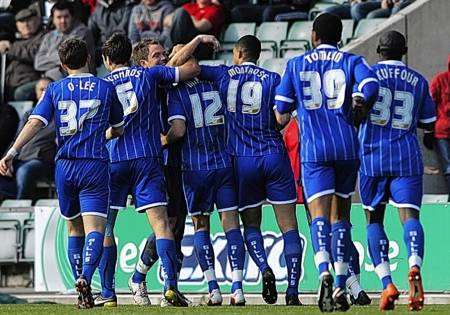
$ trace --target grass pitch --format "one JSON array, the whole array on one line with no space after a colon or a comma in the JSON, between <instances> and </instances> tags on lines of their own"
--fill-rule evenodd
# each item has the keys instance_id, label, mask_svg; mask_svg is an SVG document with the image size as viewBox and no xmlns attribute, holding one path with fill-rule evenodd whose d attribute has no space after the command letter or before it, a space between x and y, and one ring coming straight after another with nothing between
<instances>
[{"instance_id":1,"label":"grass pitch","mask_svg":"<svg viewBox=\"0 0 450 315\"><path fill-rule=\"evenodd\" d=\"M91 310L77 310L74 306L57 304L23 304L21 305L0 305L0 314L43 314L47 315L54 314L62 315L69 314L140 314L168 314L172 315L193 314L233 315L248 314L266 315L312 314L321 314L317 307L313 306L292 307L282 306L260 306L232 307L228 306L218 307L211 307L169 308L161 308L156 306L146 307L141 307L130 305L121 305L116 308L95 308ZM450 305L426 305L424 310L418 314L422 315L429 314L450 314ZM374 314L381 314L377 306L370 306L368 307L353 307L347 314L369 315ZM386 314L414 314L407 311L405 305L399 305L396 310Z\"/></svg>"}]
</instances>

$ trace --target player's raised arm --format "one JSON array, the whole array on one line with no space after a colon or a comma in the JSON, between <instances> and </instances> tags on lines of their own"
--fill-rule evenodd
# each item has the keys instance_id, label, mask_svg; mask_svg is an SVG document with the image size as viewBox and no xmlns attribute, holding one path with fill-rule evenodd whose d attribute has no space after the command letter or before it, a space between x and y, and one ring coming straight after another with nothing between
<instances>
[{"instance_id":1,"label":"player's raised arm","mask_svg":"<svg viewBox=\"0 0 450 315\"><path fill-rule=\"evenodd\" d=\"M22 130L19 134L14 143L10 149L0 162L0 175L6 176L9 172L13 162L14 158L18 155L20 151L39 131L39 130L48 125L48 123L53 117L53 109L52 105L51 92L50 92L52 84L51 84L44 93L40 101L36 106Z\"/></svg>"},{"instance_id":2,"label":"player's raised arm","mask_svg":"<svg viewBox=\"0 0 450 315\"><path fill-rule=\"evenodd\" d=\"M161 138L162 145L165 146L175 142L183 138L186 132L186 116L179 93L177 89L172 89L168 94L168 106L169 114L168 121L171 126L166 135L162 135Z\"/></svg>"},{"instance_id":3,"label":"player's raised arm","mask_svg":"<svg viewBox=\"0 0 450 315\"><path fill-rule=\"evenodd\" d=\"M205 44L212 45L215 51L216 51L220 48L220 44L218 40L212 35L197 35L192 41L185 45L178 45L174 47L171 55L167 64L167 66L171 66L175 67L180 66L187 62L193 55L195 51L200 44Z\"/></svg>"}]
</instances>

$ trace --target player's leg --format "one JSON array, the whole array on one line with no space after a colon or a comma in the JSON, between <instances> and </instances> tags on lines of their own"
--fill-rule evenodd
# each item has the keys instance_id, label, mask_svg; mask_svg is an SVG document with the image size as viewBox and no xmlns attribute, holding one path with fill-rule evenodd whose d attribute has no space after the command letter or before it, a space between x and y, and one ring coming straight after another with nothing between
<instances>
[{"instance_id":1,"label":"player's leg","mask_svg":"<svg viewBox=\"0 0 450 315\"><path fill-rule=\"evenodd\" d=\"M320 310L328 312L334 310L334 304L332 296L333 290L333 279L329 270L329 265L331 262L331 233L330 214L332 198L335 191L335 178L334 169L330 163L316 163L302 162L302 180L309 211L312 219L310 227L312 245L314 252L314 260L319 273L319 278L320 282L319 286L318 303Z\"/></svg>"},{"instance_id":2,"label":"player's leg","mask_svg":"<svg viewBox=\"0 0 450 315\"><path fill-rule=\"evenodd\" d=\"M409 286L409 309L415 311L422 310L424 303L424 292L422 283L421 268L424 256L424 248L425 242L424 231L420 219L420 214L421 201L423 193L422 186L423 185L422 176L409 176L407 177L398 177L393 179L390 186L392 197L391 203L398 207L401 221L403 226L404 233L403 235L408 254L409 272L408 276Z\"/></svg>"},{"instance_id":3,"label":"player's leg","mask_svg":"<svg viewBox=\"0 0 450 315\"><path fill-rule=\"evenodd\" d=\"M136 202L136 211L141 212L146 212L148 220L156 237L156 247L158 256L161 260L161 264L165 275L164 295L167 300L175 306L187 306L187 302L183 295L178 291L177 278L177 268L176 247L167 212L166 185L160 160L151 158L140 158L133 161L133 171L135 180L134 195Z\"/></svg>"},{"instance_id":4,"label":"player's leg","mask_svg":"<svg viewBox=\"0 0 450 315\"><path fill-rule=\"evenodd\" d=\"M102 289L100 294L95 298L94 302L95 306L117 306L117 298L115 292L115 271L117 260L117 248L114 235L114 229L117 216L119 210L125 208L129 189L130 174L129 171L129 161L124 161L122 162L110 163L110 198L108 215L105 230L104 246L102 256L99 265L99 272Z\"/></svg>"},{"instance_id":5,"label":"player's leg","mask_svg":"<svg viewBox=\"0 0 450 315\"><path fill-rule=\"evenodd\" d=\"M273 154L264 157L264 169L267 195L267 199L273 206L278 225L283 235L284 246L283 251L286 263L288 279L288 284L285 301L287 305L301 305L298 296L298 289L301 272L302 250L302 244L298 229L296 214L296 206L297 194L293 175L288 156L284 154Z\"/></svg>"},{"instance_id":6,"label":"player's leg","mask_svg":"<svg viewBox=\"0 0 450 315\"><path fill-rule=\"evenodd\" d=\"M392 280L390 268L390 264L388 255L389 251L389 240L386 234L383 223L384 219L385 206L389 196L389 183L390 179L385 177L371 177L360 173L360 191L361 201L365 210L367 221L367 239L370 257L375 268L375 272L381 281L383 289L379 305L381 310L389 310L395 308L395 301L398 299L399 293Z\"/></svg>"},{"instance_id":7,"label":"player's leg","mask_svg":"<svg viewBox=\"0 0 450 315\"><path fill-rule=\"evenodd\" d=\"M245 299L243 289L243 272L245 260L245 249L243 237L240 228L237 197L232 169L230 168L217 170L218 185L215 200L227 241L228 259L231 267L232 275L232 283L230 301L230 305L241 306L245 305Z\"/></svg>"}]
</instances>

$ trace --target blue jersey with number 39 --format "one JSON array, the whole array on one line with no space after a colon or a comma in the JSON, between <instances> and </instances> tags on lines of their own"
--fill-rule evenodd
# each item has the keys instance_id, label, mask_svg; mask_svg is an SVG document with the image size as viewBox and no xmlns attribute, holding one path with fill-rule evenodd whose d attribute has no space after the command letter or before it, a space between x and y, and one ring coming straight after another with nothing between
<instances>
[{"instance_id":1,"label":"blue jersey with number 39","mask_svg":"<svg viewBox=\"0 0 450 315\"><path fill-rule=\"evenodd\" d=\"M423 166L421 152L416 133L418 122L425 123L430 123L436 120L435 106L429 93L428 84L425 78L414 70L407 68L401 61L384 61L372 66L380 82L380 88L378 100L373 107L368 118L363 124L359 135L361 146L361 173L370 176L414 176L423 174Z\"/></svg>"},{"instance_id":2,"label":"blue jersey with number 39","mask_svg":"<svg viewBox=\"0 0 450 315\"><path fill-rule=\"evenodd\" d=\"M225 66L202 66L201 78L214 82L220 93L222 100L226 107L227 144L231 154L238 156L260 156L285 152L284 145L281 134L278 130L273 109L274 104L275 90L280 81L280 76L276 73L261 68L252 63L242 63L244 64L229 67Z\"/></svg>"},{"instance_id":3,"label":"blue jersey with number 39","mask_svg":"<svg viewBox=\"0 0 450 315\"><path fill-rule=\"evenodd\" d=\"M82 74L78 75L71 75L64 79L50 84L36 106L29 118L36 118L42 121L46 126L54 117L56 129L58 148L56 159L93 159L108 160L108 152L106 146L105 131L109 126L120 127L123 123L123 110L117 98L114 87L111 83L90 74Z\"/></svg>"},{"instance_id":4,"label":"blue jersey with number 39","mask_svg":"<svg viewBox=\"0 0 450 315\"><path fill-rule=\"evenodd\" d=\"M373 83L371 88L371 82L378 83L375 75L363 57L340 51L336 47L329 45L319 45L317 48L289 61L284 75L276 93L276 105L277 111L283 114L297 110L299 122L301 141L301 162L320 162L350 160L358 158L358 142L356 130L351 120L352 100L353 87L356 84L358 90L356 94L367 99L373 98Z\"/></svg>"},{"instance_id":5,"label":"blue jersey with number 39","mask_svg":"<svg viewBox=\"0 0 450 315\"><path fill-rule=\"evenodd\" d=\"M185 121L186 125L186 133L182 148L182 170L212 170L229 167L231 166L231 161L226 149L224 122L225 124L224 109L219 94L210 82L194 79L180 84L169 92L168 97L169 123L175 119L181 119Z\"/></svg>"},{"instance_id":6,"label":"blue jersey with number 39","mask_svg":"<svg viewBox=\"0 0 450 315\"><path fill-rule=\"evenodd\" d=\"M160 113L161 107L161 100L158 96L158 86L176 83L178 80L178 69L162 66L155 66L150 68L134 67L126 67L117 69L104 78L113 83L116 89L119 100L123 106L125 123L123 136L116 139L111 140L109 144L110 156L110 160L113 162L128 160L144 157L162 157L162 149L160 137L161 129Z\"/></svg>"}]
</instances>

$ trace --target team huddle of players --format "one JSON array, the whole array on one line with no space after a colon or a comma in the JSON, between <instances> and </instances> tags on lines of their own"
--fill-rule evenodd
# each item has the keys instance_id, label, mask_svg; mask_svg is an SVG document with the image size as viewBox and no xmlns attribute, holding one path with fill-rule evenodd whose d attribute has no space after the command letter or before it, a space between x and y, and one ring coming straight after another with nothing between
<instances>
[{"instance_id":1,"label":"team huddle of players","mask_svg":"<svg viewBox=\"0 0 450 315\"><path fill-rule=\"evenodd\" d=\"M262 45L255 36L244 36L237 42L233 51L233 66L200 66L192 56L198 44L219 45L214 37L202 34L183 47L175 47L169 59L159 44L147 39L133 48L126 36L115 34L103 46L103 61L110 74L103 80L87 73L86 63L88 58L86 44L78 39L67 39L59 48L60 63L70 76L50 85L12 147L0 162L0 173L6 173L20 148L53 118L57 126L58 148L55 177L61 212L68 225L68 255L79 295L78 307L117 306L114 281L117 252L113 231L118 211L126 207L127 195L132 194L137 212L146 213L154 234L150 236L129 283L135 302L140 305L150 305L146 287L146 273L160 259L165 281L162 305L188 306L189 302L177 289L177 276L182 264L181 242L187 212L192 218L195 230L194 243L195 252L209 289L208 306L221 305L223 301L214 270L214 250L211 244L209 214L217 207L227 240L228 258L232 275L230 305L244 305L243 272L246 250L262 273L262 298L271 305L277 301L276 278L268 264L260 228L262 204L266 201L273 205L278 225L283 235L288 284L286 295L286 305L301 305L298 295L302 253L295 208L297 198L294 178L280 131L292 119L297 119L300 130L302 181L310 219L311 240L319 276L318 306L322 312L345 311L350 307L347 295L353 304L370 305L370 300L359 284L359 257L351 238L350 208L358 174L361 198L368 219L367 234L370 256L383 286L380 302L381 310L393 309L399 293L392 281L388 259L389 242L383 227L385 204L389 201L399 208L408 255L410 292L409 305L410 310L422 310L424 298L420 271L424 250L424 234L419 218L422 194L422 159L416 133L418 127L432 131L435 114L426 79L400 62L407 49L405 38L399 32L388 32L381 37L378 51L382 60L371 67L363 57L338 50L337 46L341 39L342 23L338 17L324 13L315 18L312 34L313 50L289 61L283 77L256 66ZM98 266L103 290L94 300L90 286L92 275Z\"/></svg>"}]
</instances>

